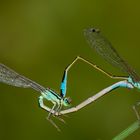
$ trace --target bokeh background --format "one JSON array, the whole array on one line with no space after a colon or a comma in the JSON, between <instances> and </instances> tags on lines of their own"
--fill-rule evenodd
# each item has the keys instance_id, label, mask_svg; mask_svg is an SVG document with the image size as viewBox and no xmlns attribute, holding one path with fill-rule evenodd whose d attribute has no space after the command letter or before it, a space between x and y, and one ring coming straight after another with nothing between
<instances>
[{"instance_id":1,"label":"bokeh background","mask_svg":"<svg viewBox=\"0 0 140 140\"><path fill-rule=\"evenodd\" d=\"M83 29L90 27L98 27L103 33L112 43L119 53L140 73L139 55L140 49L140 7L139 9L140 1L136 0L131 1L123 0L111 1L113 0L68 0L60 0L62 1L53 0L27 1L17 0L9 1L0 1L0 58L1 62L22 74L46 87L50 87L59 93L59 88L64 69L78 54L95 63L104 69L116 75L124 75L121 71L117 70L107 63L94 52L90 48L85 40L83 33ZM31 139L36 140L40 139L65 140L79 139L84 140L110 140L136 120L136 117L132 109L132 105L140 99L140 93L136 90L130 90L122 88L113 91L96 102L89 105L83 109L64 118L67 124L63 124L54 118L54 120L61 129L60 133L45 119L48 113L38 107L38 98L40 94L31 89L23 89L1 84L0 85L0 139L3 140L27 140ZM80 61L70 70L68 77L68 85L67 96L70 96L73 100L72 105L74 106L91 96L95 94L102 89L116 82L116 80L112 80ZM140 140L140 129L126 139L131 140ZM50 106L52 104L45 102Z\"/></svg>"}]
</instances>

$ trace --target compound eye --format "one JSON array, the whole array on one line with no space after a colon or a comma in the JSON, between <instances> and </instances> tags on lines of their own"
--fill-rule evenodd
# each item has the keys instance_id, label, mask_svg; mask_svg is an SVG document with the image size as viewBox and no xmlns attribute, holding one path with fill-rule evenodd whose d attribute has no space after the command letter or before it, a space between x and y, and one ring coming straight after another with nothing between
<instances>
[{"instance_id":1,"label":"compound eye","mask_svg":"<svg viewBox=\"0 0 140 140\"><path fill-rule=\"evenodd\" d=\"M69 96L67 99L66 97L66 101L69 105L72 101L70 97Z\"/></svg>"},{"instance_id":2,"label":"compound eye","mask_svg":"<svg viewBox=\"0 0 140 140\"><path fill-rule=\"evenodd\" d=\"M97 30L93 28L92 31L93 32L95 32Z\"/></svg>"},{"instance_id":3,"label":"compound eye","mask_svg":"<svg viewBox=\"0 0 140 140\"><path fill-rule=\"evenodd\" d=\"M99 29L93 28L90 30L93 32L99 33L101 31Z\"/></svg>"}]
</instances>

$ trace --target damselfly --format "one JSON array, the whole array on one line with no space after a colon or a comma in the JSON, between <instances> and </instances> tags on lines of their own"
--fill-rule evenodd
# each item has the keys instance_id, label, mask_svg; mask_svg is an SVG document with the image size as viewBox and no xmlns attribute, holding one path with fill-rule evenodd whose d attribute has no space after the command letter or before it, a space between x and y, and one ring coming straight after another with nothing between
<instances>
[{"instance_id":1,"label":"damselfly","mask_svg":"<svg viewBox=\"0 0 140 140\"><path fill-rule=\"evenodd\" d=\"M47 119L59 130L60 130L58 126L54 123L50 117L52 113L51 113L52 111L59 112L61 110L62 106L69 106L71 101L70 98L65 97L66 93L67 78L67 74L69 67L67 67L64 73L64 75L62 81L60 90L60 94L58 94L54 91L49 88L46 88L35 82L19 74L13 70L2 64L0 64L0 82L6 83L6 84L18 87L27 88L32 88L37 91L41 93L41 96L39 98L39 104L42 109L44 109L49 112ZM53 104L52 110L43 103L43 99L47 99L47 100L52 102ZM60 120L64 122L61 118Z\"/></svg>"},{"instance_id":2,"label":"damselfly","mask_svg":"<svg viewBox=\"0 0 140 140\"><path fill-rule=\"evenodd\" d=\"M13 70L2 64L0 64L0 82L6 83L6 84L18 87L27 88L32 88L37 91L41 93L41 95L39 98L39 104L42 109L44 109L49 112L47 119L59 130L60 130L58 126L54 123L50 117L53 113L53 116L57 116L63 114L65 114L77 111L82 108L98 99L107 93L119 87L132 88L136 87L136 88L140 89L140 78L132 68L123 60L112 46L110 42L102 35L98 29L91 28L89 29L84 30L84 33L91 47L96 50L98 54L99 54L110 63L118 67L124 71L129 75L127 76L115 76L105 71L96 65L90 62L82 57L78 56L66 67L64 72L60 88L60 94L56 93L56 92L49 88L46 88L35 82L19 74ZM122 79L125 81L121 81L114 84L106 88L95 95L89 98L75 107L70 108L65 110L61 110L63 105L64 106L69 106L71 101L69 97L68 99L66 96L67 82L67 78L68 72L72 66L77 60L81 60L86 63L90 65L94 68L98 70L106 75L111 78L116 79ZM52 102L53 103L53 107L51 109L47 106L45 105L43 101L45 99ZM134 109L137 115L138 119L140 119L137 111L135 107L134 108ZM64 122L61 118L60 120Z\"/></svg>"}]
</instances>

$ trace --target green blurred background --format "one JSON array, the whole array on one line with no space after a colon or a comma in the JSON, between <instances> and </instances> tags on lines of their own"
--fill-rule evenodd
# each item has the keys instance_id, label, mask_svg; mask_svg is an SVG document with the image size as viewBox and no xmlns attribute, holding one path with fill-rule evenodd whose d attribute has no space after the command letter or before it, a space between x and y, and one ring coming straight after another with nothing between
<instances>
[{"instance_id":1,"label":"green blurred background","mask_svg":"<svg viewBox=\"0 0 140 140\"><path fill-rule=\"evenodd\" d=\"M22 1L11 0L7 1L0 1L0 58L1 62L33 80L45 86L54 89L59 93L59 88L64 69L78 54L97 64L106 70L114 74L122 75L122 73L108 64L93 51L90 48L85 40L83 33L83 29L91 26L100 28L105 36L109 39L120 54L135 68L140 72L139 58L140 44L139 38L140 30L140 1L136 0L131 1L123 0L111 1L113 0L68 0L70 1L65 0L57 1L58 0ZM94 103L75 113L69 115L69 117L64 118L67 123L66 125L56 120L55 121L60 127L62 131L61 133L57 132L55 128L46 120L47 112L46 112L38 107L38 98L40 94L31 89L23 89L1 84L0 85L0 139L3 140L27 140L31 139L36 140L53 139L70 140L74 139L89 140L110 140L137 119L132 109L133 104L140 99L140 93L135 90L130 90L122 88L113 91ZM115 82L117 80L112 80L84 63L80 62L74 65L69 73L68 80L68 85L67 96L70 96L73 100L72 105L74 106L106 87ZM128 140L140 140L140 129L128 138Z\"/></svg>"}]
</instances>

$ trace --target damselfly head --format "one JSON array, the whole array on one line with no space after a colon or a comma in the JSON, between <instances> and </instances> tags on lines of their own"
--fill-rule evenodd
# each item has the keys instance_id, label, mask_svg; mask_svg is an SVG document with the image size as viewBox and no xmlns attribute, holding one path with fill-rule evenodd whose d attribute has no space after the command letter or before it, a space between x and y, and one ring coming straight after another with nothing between
<instances>
[{"instance_id":1,"label":"damselfly head","mask_svg":"<svg viewBox=\"0 0 140 140\"><path fill-rule=\"evenodd\" d=\"M129 84L130 83L136 88L140 90L140 82L134 82L132 78L130 76L128 79Z\"/></svg>"},{"instance_id":2,"label":"damselfly head","mask_svg":"<svg viewBox=\"0 0 140 140\"><path fill-rule=\"evenodd\" d=\"M70 106L70 105L72 101L70 97L66 97L68 98L64 98L63 101L63 105L66 106Z\"/></svg>"},{"instance_id":3,"label":"damselfly head","mask_svg":"<svg viewBox=\"0 0 140 140\"><path fill-rule=\"evenodd\" d=\"M134 85L136 88L140 90L140 82L136 82Z\"/></svg>"}]
</instances>

